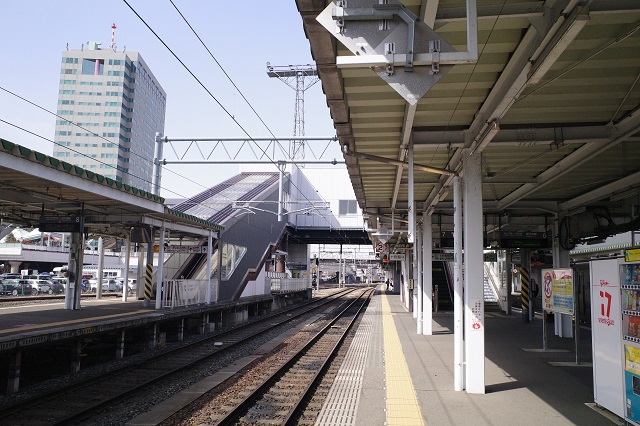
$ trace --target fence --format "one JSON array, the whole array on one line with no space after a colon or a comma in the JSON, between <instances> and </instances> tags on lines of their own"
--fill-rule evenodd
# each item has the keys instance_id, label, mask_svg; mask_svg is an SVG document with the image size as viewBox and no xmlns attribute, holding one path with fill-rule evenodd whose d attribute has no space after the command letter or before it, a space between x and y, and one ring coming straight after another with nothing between
<instances>
[{"instance_id":1,"label":"fence","mask_svg":"<svg viewBox=\"0 0 640 426\"><path fill-rule=\"evenodd\" d=\"M162 305L169 308L193 305L205 303L215 302L217 293L217 280L211 278L211 300L206 301L207 280L194 280L186 279L165 281L162 297Z\"/></svg>"},{"instance_id":2,"label":"fence","mask_svg":"<svg viewBox=\"0 0 640 426\"><path fill-rule=\"evenodd\" d=\"M271 292L276 293L293 292L305 290L310 287L308 278L270 278L271 288Z\"/></svg>"}]
</instances>

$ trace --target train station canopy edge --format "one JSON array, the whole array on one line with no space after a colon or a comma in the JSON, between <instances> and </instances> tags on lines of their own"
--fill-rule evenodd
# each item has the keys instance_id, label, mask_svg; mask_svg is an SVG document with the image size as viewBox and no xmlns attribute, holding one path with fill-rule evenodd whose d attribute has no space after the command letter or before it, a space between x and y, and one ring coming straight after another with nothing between
<instances>
[{"instance_id":1,"label":"train station canopy edge","mask_svg":"<svg viewBox=\"0 0 640 426\"><path fill-rule=\"evenodd\" d=\"M36 228L42 216L84 215L85 232L124 237L132 226L156 226L174 230L173 236L208 236L212 231L217 238L217 232L223 230L223 226L164 206L164 198L60 160L0 138L0 214L4 223Z\"/></svg>"}]
</instances>

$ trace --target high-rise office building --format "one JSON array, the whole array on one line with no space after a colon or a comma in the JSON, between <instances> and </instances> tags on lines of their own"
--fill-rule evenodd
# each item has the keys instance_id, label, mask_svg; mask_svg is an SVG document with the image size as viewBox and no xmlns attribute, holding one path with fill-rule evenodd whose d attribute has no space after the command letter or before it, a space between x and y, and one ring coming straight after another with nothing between
<instances>
[{"instance_id":1,"label":"high-rise office building","mask_svg":"<svg viewBox=\"0 0 640 426\"><path fill-rule=\"evenodd\" d=\"M151 186L156 132L164 133L166 94L139 53L100 49L100 43L90 41L85 49L64 51L62 56L57 115L70 120L56 119L53 156L60 159L138 188L150 191Z\"/></svg>"}]
</instances>

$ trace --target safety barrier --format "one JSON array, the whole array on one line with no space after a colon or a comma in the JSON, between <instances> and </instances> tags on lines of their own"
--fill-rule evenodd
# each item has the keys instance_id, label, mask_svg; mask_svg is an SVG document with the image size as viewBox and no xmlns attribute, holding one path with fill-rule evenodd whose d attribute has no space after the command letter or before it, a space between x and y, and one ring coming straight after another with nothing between
<instances>
[{"instance_id":1,"label":"safety barrier","mask_svg":"<svg viewBox=\"0 0 640 426\"><path fill-rule=\"evenodd\" d=\"M295 292L304 290L310 287L309 278L270 278L271 286L271 292L274 293Z\"/></svg>"},{"instance_id":2,"label":"safety barrier","mask_svg":"<svg viewBox=\"0 0 640 426\"><path fill-rule=\"evenodd\" d=\"M171 308L214 302L216 301L217 289L217 280L211 278L211 300L207 301L206 297L207 291L207 280L193 280L189 279L171 280L164 282L164 290L162 296L162 301L163 307L167 307Z\"/></svg>"}]
</instances>

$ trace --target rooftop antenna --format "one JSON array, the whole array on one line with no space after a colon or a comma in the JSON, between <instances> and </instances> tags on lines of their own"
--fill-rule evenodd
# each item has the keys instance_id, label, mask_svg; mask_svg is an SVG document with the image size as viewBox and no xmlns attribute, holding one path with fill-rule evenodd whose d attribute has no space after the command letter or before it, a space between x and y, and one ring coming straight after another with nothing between
<instances>
[{"instance_id":1,"label":"rooftop antenna","mask_svg":"<svg viewBox=\"0 0 640 426\"><path fill-rule=\"evenodd\" d=\"M113 23L111 27L112 29L112 36L110 48L111 49L115 52L116 51L115 36L115 32L116 28L117 28L115 23Z\"/></svg>"},{"instance_id":2,"label":"rooftop antenna","mask_svg":"<svg viewBox=\"0 0 640 426\"><path fill-rule=\"evenodd\" d=\"M304 92L319 81L318 74L316 66L311 64L303 65L273 66L267 61L267 73L269 77L280 79L288 86L295 90L296 94L295 102L293 139L289 148L291 159L304 159L304 140L296 140L295 136L305 136L304 125Z\"/></svg>"}]
</instances>

